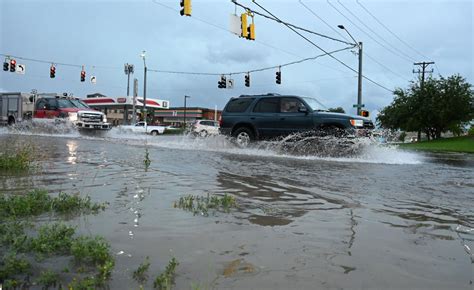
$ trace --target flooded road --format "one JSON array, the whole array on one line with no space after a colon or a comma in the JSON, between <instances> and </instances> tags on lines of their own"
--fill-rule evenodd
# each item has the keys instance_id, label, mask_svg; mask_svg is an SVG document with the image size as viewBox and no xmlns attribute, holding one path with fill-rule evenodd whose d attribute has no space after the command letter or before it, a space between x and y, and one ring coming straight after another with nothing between
<instances>
[{"instance_id":1,"label":"flooded road","mask_svg":"<svg viewBox=\"0 0 474 290\"><path fill-rule=\"evenodd\" d=\"M191 285L198 285L203 289L421 289L473 289L474 275L474 156L463 154L442 154L407 152L394 148L369 145L358 156L331 158L327 157L286 155L264 147L256 149L238 149L221 137L199 139L177 136L150 137L124 134L114 130L101 137L81 136L75 133L57 135L0 132L0 144L33 144L38 152L40 169L31 174L0 176L3 192L22 193L34 188L45 188L52 192L79 193L92 196L92 200L111 203L106 211L96 216L82 217L69 221L83 233L103 235L109 241L116 256L116 265L110 284L110 289L138 289L138 284L131 279L131 274L147 255L151 258L150 281L162 271L171 257L176 257L180 264L177 269L176 289L191 289ZM219 213L205 217L173 208L173 202L187 194L204 195L208 193L232 194L239 205L229 213ZM146 171L143 162L147 148L151 164Z\"/></svg>"}]
</instances>

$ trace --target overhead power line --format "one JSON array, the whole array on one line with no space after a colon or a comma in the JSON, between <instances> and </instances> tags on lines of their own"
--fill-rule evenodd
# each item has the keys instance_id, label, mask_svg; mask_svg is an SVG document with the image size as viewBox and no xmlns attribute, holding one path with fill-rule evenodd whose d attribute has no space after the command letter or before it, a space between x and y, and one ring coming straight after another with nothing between
<instances>
[{"instance_id":1,"label":"overhead power line","mask_svg":"<svg viewBox=\"0 0 474 290\"><path fill-rule=\"evenodd\" d=\"M295 25L284 21L272 15L272 14L268 12L272 17L269 16L264 14L257 11L252 10L249 8L237 2L237 0L232 0L233 3L238 6L250 11L255 14L263 17L277 22L285 25L294 29L300 30L317 36L335 41L349 45L354 45L353 43L338 39L329 36L304 28ZM258 6L260 7L254 0L253 2Z\"/></svg>"},{"instance_id":2,"label":"overhead power line","mask_svg":"<svg viewBox=\"0 0 474 290\"><path fill-rule=\"evenodd\" d=\"M384 42L393 49L408 59L414 60L412 58L401 50L394 46L390 43L383 37L375 31L363 21L355 14L349 9L344 5L343 6L342 2L339 0L336 1L351 15L356 19L365 27L372 33L382 40Z\"/></svg>"},{"instance_id":3,"label":"overhead power line","mask_svg":"<svg viewBox=\"0 0 474 290\"><path fill-rule=\"evenodd\" d=\"M284 67L289 66L316 59L327 55L331 55L335 53L350 49L352 49L352 46L324 53L313 57L310 57L291 62L286 63L267 67L249 70L232 72L219 73L205 72L197 72L175 71L166 70L148 69L148 71L162 73L176 74L191 75L204 75L209 76L232 75L237 75L251 73L264 71Z\"/></svg>"},{"instance_id":4,"label":"overhead power line","mask_svg":"<svg viewBox=\"0 0 474 290\"><path fill-rule=\"evenodd\" d=\"M228 29L208 21L192 15L191 19L193 19L203 23L211 26L220 30L225 31L232 34L233 35L235 35L234 32ZM295 57L302 59L303 57L294 53L288 51L283 49L264 42L257 40L255 40L255 42L267 47L274 49ZM169 6L156 0L152 0L152 2L158 5L166 8L173 11L178 12L179 12L179 10ZM317 64L343 73L345 72L341 70L321 63L320 63ZM348 42L348 46L353 44Z\"/></svg>"},{"instance_id":5,"label":"overhead power line","mask_svg":"<svg viewBox=\"0 0 474 290\"><path fill-rule=\"evenodd\" d=\"M414 61L409 58L404 57L406 56L401 55L392 49L388 47L373 37L359 26L343 13L328 0L327 1L327 3L342 16L358 29L368 36L368 37L391 53L411 63Z\"/></svg>"},{"instance_id":6,"label":"overhead power line","mask_svg":"<svg viewBox=\"0 0 474 290\"><path fill-rule=\"evenodd\" d=\"M331 54L330 54L325 50L306 37L284 22L280 20L276 16L259 4L254 0L253 1L253 3L270 15L274 18L279 20L279 22L283 24L288 28L314 46L347 68L352 71L356 73L358 73L357 71L348 65ZM362 77L372 83L390 92L394 91L392 90L391 90L375 81L363 75ZM249 10L253 13L255 13L255 11L249 8L242 5L239 6L241 6L248 10ZM232 1L235 3L235 0Z\"/></svg>"},{"instance_id":7,"label":"overhead power line","mask_svg":"<svg viewBox=\"0 0 474 290\"><path fill-rule=\"evenodd\" d=\"M390 33L402 43L416 53L426 59L430 59L424 55L409 44L402 39L390 29L372 13L362 4L358 1L360 0L356 0L356 3L360 6L361 6L364 11L368 14L377 22Z\"/></svg>"},{"instance_id":8,"label":"overhead power line","mask_svg":"<svg viewBox=\"0 0 474 290\"><path fill-rule=\"evenodd\" d=\"M335 32L342 36L346 39L346 37L345 37L331 25L305 4L304 4L302 0L299 0L299 2L303 7L309 11L317 18L323 22L324 24ZM397 73L389 68L385 65L367 53L365 51L364 54L366 56L373 61L393 74L407 81L409 81L409 80L401 75L402 74Z\"/></svg>"}]
</instances>

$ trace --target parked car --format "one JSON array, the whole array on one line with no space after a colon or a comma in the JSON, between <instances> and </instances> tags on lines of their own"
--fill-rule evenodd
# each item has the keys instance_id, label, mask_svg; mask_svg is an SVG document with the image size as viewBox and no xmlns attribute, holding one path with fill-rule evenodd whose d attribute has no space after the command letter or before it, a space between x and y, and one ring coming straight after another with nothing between
<instances>
[{"instance_id":1,"label":"parked car","mask_svg":"<svg viewBox=\"0 0 474 290\"><path fill-rule=\"evenodd\" d=\"M191 132L196 135L198 136L205 137L211 135L215 135L219 134L219 123L215 121L209 120L196 120L193 124L191 128Z\"/></svg>"},{"instance_id":2,"label":"parked car","mask_svg":"<svg viewBox=\"0 0 474 290\"><path fill-rule=\"evenodd\" d=\"M338 136L367 136L374 127L371 120L364 117L330 112L324 109L320 102L313 98L288 95L269 94L265 95L244 95L235 98L231 98L225 107L220 120L220 133L235 137L237 144L242 147L246 146L251 142L257 140L279 137L296 133L305 132L317 134L322 134Z\"/></svg>"},{"instance_id":3,"label":"parked car","mask_svg":"<svg viewBox=\"0 0 474 290\"><path fill-rule=\"evenodd\" d=\"M125 130L129 130L136 133L146 133L155 136L159 134L163 134L165 130L166 126L155 126L149 125L148 126L146 122L140 121L142 122L139 122L134 125L125 125L119 126L120 128Z\"/></svg>"}]
</instances>

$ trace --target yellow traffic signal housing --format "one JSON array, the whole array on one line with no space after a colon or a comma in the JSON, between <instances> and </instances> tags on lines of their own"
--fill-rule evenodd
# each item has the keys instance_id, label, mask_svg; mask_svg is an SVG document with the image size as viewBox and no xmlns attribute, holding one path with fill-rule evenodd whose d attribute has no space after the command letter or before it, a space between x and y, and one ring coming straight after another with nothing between
<instances>
[{"instance_id":1,"label":"yellow traffic signal housing","mask_svg":"<svg viewBox=\"0 0 474 290\"><path fill-rule=\"evenodd\" d=\"M248 37L246 37L250 40L255 40L255 24L253 23L249 25L248 30Z\"/></svg>"},{"instance_id":2,"label":"yellow traffic signal housing","mask_svg":"<svg viewBox=\"0 0 474 290\"><path fill-rule=\"evenodd\" d=\"M247 13L243 13L242 15L241 13L241 37L246 38L248 38L247 21Z\"/></svg>"},{"instance_id":3,"label":"yellow traffic signal housing","mask_svg":"<svg viewBox=\"0 0 474 290\"><path fill-rule=\"evenodd\" d=\"M187 16L191 16L191 10L192 12L191 5L191 0L181 0L180 2L180 6L182 7L180 11L180 15L182 16L186 15Z\"/></svg>"}]
</instances>

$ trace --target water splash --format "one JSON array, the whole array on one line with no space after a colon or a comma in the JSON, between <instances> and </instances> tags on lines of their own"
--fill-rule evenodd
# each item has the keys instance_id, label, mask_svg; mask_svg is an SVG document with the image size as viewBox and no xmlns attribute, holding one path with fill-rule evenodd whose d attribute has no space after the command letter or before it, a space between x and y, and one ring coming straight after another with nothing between
<instances>
[{"instance_id":1,"label":"water splash","mask_svg":"<svg viewBox=\"0 0 474 290\"><path fill-rule=\"evenodd\" d=\"M109 131L86 135L80 133L69 124L56 124L37 122L30 123L26 122L9 128L1 128L0 134L11 134L32 135L105 140L109 142L115 142L126 143L132 146L136 145L141 146L145 143L152 147L156 147L172 149L206 151L263 157L284 158L311 160L322 160L338 162L350 162L392 164L419 164L423 162L423 157L418 153L400 150L394 145L381 144L374 139L366 138L351 138L305 135L293 135L277 140L256 142L247 148L239 148L231 138L223 136L210 136L206 138L200 138L189 135L151 136L140 133L136 133L118 128L113 128Z\"/></svg>"}]
</instances>

